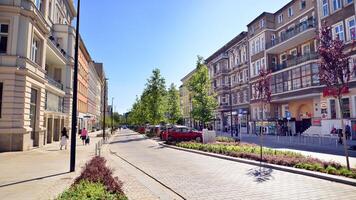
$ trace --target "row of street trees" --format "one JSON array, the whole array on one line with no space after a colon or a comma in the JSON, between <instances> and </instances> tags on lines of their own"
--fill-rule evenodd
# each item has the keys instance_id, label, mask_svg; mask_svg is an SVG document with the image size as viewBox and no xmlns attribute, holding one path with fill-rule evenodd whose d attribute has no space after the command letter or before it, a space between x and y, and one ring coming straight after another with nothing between
<instances>
[{"instance_id":1,"label":"row of street trees","mask_svg":"<svg viewBox=\"0 0 356 200\"><path fill-rule=\"evenodd\" d=\"M177 124L182 124L182 118L180 106L180 95L178 90L174 84L172 83L168 89L166 89L165 80L161 75L159 69L154 69L151 76L147 81L146 86L141 96L137 97L135 102L128 116L128 123L135 125L139 125L150 124L155 125L164 123ZM192 100L192 109L191 114L193 119L200 122L203 127L204 128L207 123L212 121L214 117L214 111L217 106L216 98L211 89L211 82L207 66L204 64L204 60L202 57L198 56L195 73L192 76L187 86L189 91L191 92Z\"/></svg>"},{"instance_id":2,"label":"row of street trees","mask_svg":"<svg viewBox=\"0 0 356 200\"><path fill-rule=\"evenodd\" d=\"M128 123L135 125L143 125L148 123L155 125L162 123L169 123L174 124L178 122L181 118L180 105L179 92L175 85L172 83L168 89L166 89L165 80L162 76L159 69L153 69L151 77L147 81L146 86L141 96L137 97L135 102L128 116Z\"/></svg>"}]
</instances>

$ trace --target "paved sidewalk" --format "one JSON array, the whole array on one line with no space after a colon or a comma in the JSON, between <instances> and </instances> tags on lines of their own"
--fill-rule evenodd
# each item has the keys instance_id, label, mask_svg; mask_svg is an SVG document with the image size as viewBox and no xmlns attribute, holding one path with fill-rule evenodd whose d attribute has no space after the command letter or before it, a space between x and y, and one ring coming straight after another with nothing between
<instances>
[{"instance_id":1,"label":"paved sidewalk","mask_svg":"<svg viewBox=\"0 0 356 200\"><path fill-rule=\"evenodd\" d=\"M329 161L335 161L340 163L346 166L346 160L344 156L344 150L342 144L337 147L335 145L325 144L320 145L310 144L308 145L297 143L298 137L294 136L290 138L286 136L280 136L279 141L276 136L264 135L263 138L263 142L264 146L275 149L289 151L297 152L302 154L306 156L311 156L322 160ZM251 135L243 134L241 141L251 143L260 144L260 137L255 135ZM349 151L350 163L351 167L356 168L356 151ZM219 133L218 136L223 136L230 137L230 133Z\"/></svg>"},{"instance_id":2,"label":"paved sidewalk","mask_svg":"<svg viewBox=\"0 0 356 200\"><path fill-rule=\"evenodd\" d=\"M70 153L70 141L68 141L68 150L59 150L59 142L56 142L45 146L45 147L32 150L25 152L18 152L0 153L0 200L15 199L27 200L34 199L53 199L65 189L70 186L74 178L79 175L81 168L95 153L95 145L101 138L94 137L101 131L97 132L89 133L91 141L90 140L90 145L83 146L79 137L77 137L76 158L76 172L73 173L69 173Z\"/></svg>"},{"instance_id":3,"label":"paved sidewalk","mask_svg":"<svg viewBox=\"0 0 356 200\"><path fill-rule=\"evenodd\" d=\"M241 199L256 200L264 199L273 200L288 200L321 199L329 200L333 199L344 200L356 199L356 188L351 186L306 176L270 169L263 169L263 174L259 176L260 168L246 164L216 158L193 153L166 148L159 145L157 141L151 140L133 132L129 132L115 136L109 146L112 151L159 181L186 199L193 200ZM148 185L149 191L155 191L154 186ZM131 173L129 175L137 176Z\"/></svg>"}]
</instances>

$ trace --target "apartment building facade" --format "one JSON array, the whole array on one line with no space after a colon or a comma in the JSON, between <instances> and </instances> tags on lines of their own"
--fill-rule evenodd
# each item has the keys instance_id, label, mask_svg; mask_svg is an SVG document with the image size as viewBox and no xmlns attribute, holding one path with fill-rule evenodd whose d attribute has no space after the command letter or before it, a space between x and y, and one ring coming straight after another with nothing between
<instances>
[{"instance_id":1,"label":"apartment building facade","mask_svg":"<svg viewBox=\"0 0 356 200\"><path fill-rule=\"evenodd\" d=\"M322 87L319 82L318 71L318 56L316 52L317 47L316 38L318 27L318 13L316 7L316 1L293 0L275 13L266 13L253 21L248 26L250 37L250 46L251 64L250 62L251 78L250 83L253 89L260 68L264 68L272 72L270 86L272 94L272 99L267 108L262 109L254 95L255 91L251 88L251 100L252 120L265 123L269 127L268 133L277 133L277 126L289 126L293 133L299 132L303 132L312 125L312 119L320 115L320 95ZM262 34L261 46L262 50L258 52L257 44L255 38ZM261 65L257 59L261 59ZM259 31L256 32L257 26Z\"/></svg>"},{"instance_id":2,"label":"apartment building facade","mask_svg":"<svg viewBox=\"0 0 356 200\"><path fill-rule=\"evenodd\" d=\"M223 131L230 130L230 126L235 129L239 128L243 132L247 132L247 123L249 112L249 86L248 82L249 76L249 70L248 66L249 62L247 32L241 32L241 33L205 60L209 69L210 77L212 81L212 87L217 97L218 107L215 114L215 120L212 127L216 130Z\"/></svg>"},{"instance_id":3,"label":"apartment building facade","mask_svg":"<svg viewBox=\"0 0 356 200\"><path fill-rule=\"evenodd\" d=\"M87 115L88 111L88 98L89 76L89 65L91 61L92 60L88 51L82 39L80 38L79 46L78 59L78 113L78 130L85 128L88 129L89 116Z\"/></svg>"},{"instance_id":4,"label":"apartment building facade","mask_svg":"<svg viewBox=\"0 0 356 200\"><path fill-rule=\"evenodd\" d=\"M188 88L189 81L195 71L195 69L194 69L184 77L181 80L182 84L179 88L180 96L180 106L184 125L190 127L194 127L194 123L191 115L192 107L192 97L191 93Z\"/></svg>"},{"instance_id":5,"label":"apartment building facade","mask_svg":"<svg viewBox=\"0 0 356 200\"><path fill-rule=\"evenodd\" d=\"M0 151L20 151L42 146L53 141L59 140L59 131L61 127L69 125L71 120L69 114L72 97L71 92L72 85L71 74L73 63L75 31L71 25L72 20L76 13L72 0L53 0L49 1L37 0L32 1L28 0L9 1L1 0L0 5L0 87L1 91L0 128Z\"/></svg>"},{"instance_id":6,"label":"apartment building facade","mask_svg":"<svg viewBox=\"0 0 356 200\"><path fill-rule=\"evenodd\" d=\"M318 30L324 25L332 27L332 33L334 38L338 37L345 42L345 52L351 56L350 65L354 63L356 58L354 44L356 37L355 8L356 4L355 0L292 0L274 13L264 12L253 20L247 25L247 34L241 39L234 39L218 50L206 60L209 70L212 83L219 105L214 123L215 130L222 131L229 131L230 127L235 127L238 122L244 120L234 116L243 113L249 113L245 118L250 127L255 126L254 130L258 130L258 126L266 125L268 134L278 134L278 127L287 126L292 133L329 133L333 127L341 129L341 124L338 118L342 115L347 118L346 123L354 127L356 123L356 73L352 77L349 87L349 92L342 101L345 112L341 113L336 99L326 95L325 86L320 83L319 76L319 64L320 58L317 53L318 44L316 39ZM263 109L255 96L255 87L260 69L266 69L271 72L270 87L272 94L271 103ZM246 44L246 64L241 63L241 56L235 57L236 49ZM241 70L243 82L234 87L233 82L242 78L235 79L234 75L241 76ZM244 88L248 88L248 95L238 93ZM247 96L247 101L235 101L242 96L242 100ZM352 138L356 140L356 133L353 129ZM244 76L246 70L248 75Z\"/></svg>"},{"instance_id":7,"label":"apartment building facade","mask_svg":"<svg viewBox=\"0 0 356 200\"><path fill-rule=\"evenodd\" d=\"M101 108L101 100L102 96L101 95L102 85L101 80L97 71L95 67L95 63L90 61L89 66L89 76L88 97L88 130L95 130L100 128Z\"/></svg>"}]
</instances>

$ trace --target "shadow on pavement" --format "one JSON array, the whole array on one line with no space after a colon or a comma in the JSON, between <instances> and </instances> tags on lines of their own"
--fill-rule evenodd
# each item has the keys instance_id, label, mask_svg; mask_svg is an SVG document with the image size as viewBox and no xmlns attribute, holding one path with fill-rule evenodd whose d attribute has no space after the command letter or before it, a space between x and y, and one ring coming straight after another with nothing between
<instances>
[{"instance_id":1,"label":"shadow on pavement","mask_svg":"<svg viewBox=\"0 0 356 200\"><path fill-rule=\"evenodd\" d=\"M6 187L19 184L35 181L44 179L54 177L63 175L71 173L69 172L61 172L63 173L59 173L46 176L33 178L31 179L20 181L15 182L11 183L4 184L0 185L0 188Z\"/></svg>"},{"instance_id":2,"label":"shadow on pavement","mask_svg":"<svg viewBox=\"0 0 356 200\"><path fill-rule=\"evenodd\" d=\"M260 183L268 181L275 178L272 176L273 170L269 168L260 167L256 167L256 168L249 169L247 175L251 176L255 178L255 182Z\"/></svg>"},{"instance_id":3,"label":"shadow on pavement","mask_svg":"<svg viewBox=\"0 0 356 200\"><path fill-rule=\"evenodd\" d=\"M131 134L119 134L115 136L115 138L117 137L121 137L132 136L139 135L141 134L133 133Z\"/></svg>"},{"instance_id":4,"label":"shadow on pavement","mask_svg":"<svg viewBox=\"0 0 356 200\"><path fill-rule=\"evenodd\" d=\"M132 138L134 139L130 139L117 141L110 142L110 144L122 143L126 143L138 141L147 140L146 138Z\"/></svg>"}]
</instances>

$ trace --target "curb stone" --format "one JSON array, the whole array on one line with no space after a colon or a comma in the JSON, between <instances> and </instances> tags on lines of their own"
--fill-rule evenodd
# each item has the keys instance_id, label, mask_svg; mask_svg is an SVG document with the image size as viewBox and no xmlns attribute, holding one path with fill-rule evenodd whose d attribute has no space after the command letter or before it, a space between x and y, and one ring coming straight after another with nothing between
<instances>
[{"instance_id":1,"label":"curb stone","mask_svg":"<svg viewBox=\"0 0 356 200\"><path fill-rule=\"evenodd\" d=\"M333 175L301 169L283 166L279 165L264 163L262 163L262 167L278 170L282 171L301 175L308 176L325 180L344 184L352 186L356 186L356 180L350 178ZM188 149L170 145L164 144L163 142L159 142L159 145L169 148L182 151L208 156L221 159L252 165L259 166L261 166L260 162L252 160L245 159L228 156L219 154L201 151L192 149Z\"/></svg>"}]
</instances>

